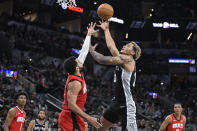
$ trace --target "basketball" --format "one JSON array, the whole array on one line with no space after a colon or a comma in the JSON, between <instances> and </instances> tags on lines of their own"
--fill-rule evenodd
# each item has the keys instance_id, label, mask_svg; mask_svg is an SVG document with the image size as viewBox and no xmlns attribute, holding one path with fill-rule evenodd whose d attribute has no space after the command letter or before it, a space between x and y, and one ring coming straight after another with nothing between
<instances>
[{"instance_id":1,"label":"basketball","mask_svg":"<svg viewBox=\"0 0 197 131\"><path fill-rule=\"evenodd\" d=\"M107 20L113 16L114 12L113 7L111 5L104 3L106 4L102 4L98 7L97 12L98 16L102 19Z\"/></svg>"}]
</instances>

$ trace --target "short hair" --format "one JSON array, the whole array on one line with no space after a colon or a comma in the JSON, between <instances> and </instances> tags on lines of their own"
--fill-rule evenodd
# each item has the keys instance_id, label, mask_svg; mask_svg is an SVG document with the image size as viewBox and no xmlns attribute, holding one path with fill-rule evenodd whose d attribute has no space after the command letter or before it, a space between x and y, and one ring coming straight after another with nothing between
<instances>
[{"instance_id":1,"label":"short hair","mask_svg":"<svg viewBox=\"0 0 197 131\"><path fill-rule=\"evenodd\" d=\"M181 102L175 102L174 105L179 104L182 106Z\"/></svg>"},{"instance_id":2,"label":"short hair","mask_svg":"<svg viewBox=\"0 0 197 131\"><path fill-rule=\"evenodd\" d=\"M64 61L64 66L63 64L64 68L64 71L68 72L70 74L74 74L76 70L77 62L76 61L76 57L72 56L68 58Z\"/></svg>"},{"instance_id":3,"label":"short hair","mask_svg":"<svg viewBox=\"0 0 197 131\"><path fill-rule=\"evenodd\" d=\"M19 97L19 96L23 95L27 97L25 98L28 99L28 96L26 92L20 92L16 94L15 99L16 101Z\"/></svg>"},{"instance_id":4,"label":"short hair","mask_svg":"<svg viewBox=\"0 0 197 131\"><path fill-rule=\"evenodd\" d=\"M135 55L133 56L135 60L138 60L140 58L141 54L141 49L138 44L135 44L137 43L132 41L131 43L133 44L133 49L135 53Z\"/></svg>"},{"instance_id":5,"label":"short hair","mask_svg":"<svg viewBox=\"0 0 197 131\"><path fill-rule=\"evenodd\" d=\"M38 112L38 115L41 111L45 112L46 115L46 111L42 109L41 108Z\"/></svg>"}]
</instances>

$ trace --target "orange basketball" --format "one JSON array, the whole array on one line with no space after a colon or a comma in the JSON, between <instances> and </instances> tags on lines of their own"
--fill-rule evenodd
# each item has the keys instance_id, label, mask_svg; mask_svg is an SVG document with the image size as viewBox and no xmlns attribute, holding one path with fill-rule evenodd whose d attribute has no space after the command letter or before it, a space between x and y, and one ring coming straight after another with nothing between
<instances>
[{"instance_id":1,"label":"orange basketball","mask_svg":"<svg viewBox=\"0 0 197 131\"><path fill-rule=\"evenodd\" d=\"M114 12L113 7L111 5L104 3L106 4L102 4L98 7L97 12L98 16L102 19L107 20L113 16Z\"/></svg>"}]
</instances>

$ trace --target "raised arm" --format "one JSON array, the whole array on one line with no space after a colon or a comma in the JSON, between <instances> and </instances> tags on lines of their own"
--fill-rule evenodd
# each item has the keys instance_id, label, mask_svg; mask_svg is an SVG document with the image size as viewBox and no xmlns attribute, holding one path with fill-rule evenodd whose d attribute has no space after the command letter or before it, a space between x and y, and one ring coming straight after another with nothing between
<instances>
[{"instance_id":1,"label":"raised arm","mask_svg":"<svg viewBox=\"0 0 197 131\"><path fill-rule=\"evenodd\" d=\"M94 22L94 25L91 21L90 27L86 29L88 29L88 32L84 42L80 53L78 57L78 60L83 64L84 64L86 57L89 51L89 47L91 39L91 36L97 32L98 32L98 30L94 30L94 28L96 24Z\"/></svg>"},{"instance_id":2,"label":"raised arm","mask_svg":"<svg viewBox=\"0 0 197 131\"><path fill-rule=\"evenodd\" d=\"M133 60L133 59L125 55L121 55L115 56L111 57L113 56L105 56L95 51L96 46L94 46L90 45L90 52L92 56L99 64L112 65L121 65L125 64L129 62L132 62Z\"/></svg>"},{"instance_id":3,"label":"raised arm","mask_svg":"<svg viewBox=\"0 0 197 131\"><path fill-rule=\"evenodd\" d=\"M12 121L16 116L16 111L13 107L12 109L10 109L7 115L4 125L4 131L9 131L10 126Z\"/></svg>"},{"instance_id":4,"label":"raised arm","mask_svg":"<svg viewBox=\"0 0 197 131\"><path fill-rule=\"evenodd\" d=\"M170 115L165 118L167 119L165 119L160 127L159 131L165 131L165 130L167 127L172 121L172 119Z\"/></svg>"},{"instance_id":5,"label":"raised arm","mask_svg":"<svg viewBox=\"0 0 197 131\"><path fill-rule=\"evenodd\" d=\"M119 52L117 48L113 39L109 30L109 21L103 21L105 22L100 22L100 25L97 25L97 26L102 28L104 32L107 45L107 46L110 51L113 57L114 56L118 56L119 54Z\"/></svg>"}]
</instances>

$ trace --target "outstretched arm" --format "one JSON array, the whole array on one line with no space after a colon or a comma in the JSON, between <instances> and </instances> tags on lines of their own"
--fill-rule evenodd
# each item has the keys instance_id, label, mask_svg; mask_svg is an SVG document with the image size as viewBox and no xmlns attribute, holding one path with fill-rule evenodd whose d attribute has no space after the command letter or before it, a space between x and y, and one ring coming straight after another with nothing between
<instances>
[{"instance_id":1,"label":"outstretched arm","mask_svg":"<svg viewBox=\"0 0 197 131\"><path fill-rule=\"evenodd\" d=\"M105 56L95 51L96 46L94 46L90 45L90 52L92 56L98 63L108 65L122 65L129 62L133 61L134 60L129 57L124 55L112 56L114 57L110 56Z\"/></svg>"},{"instance_id":2,"label":"outstretched arm","mask_svg":"<svg viewBox=\"0 0 197 131\"><path fill-rule=\"evenodd\" d=\"M96 24L94 23L93 25L92 21L89 28L88 27L88 32L84 42L80 53L78 57L78 59L83 65L84 63L84 62L89 51L89 47L91 39L91 36L97 32L98 32L98 30L94 30L94 28Z\"/></svg>"},{"instance_id":3,"label":"outstretched arm","mask_svg":"<svg viewBox=\"0 0 197 131\"><path fill-rule=\"evenodd\" d=\"M100 22L100 25L97 25L97 26L102 28L104 32L107 45L107 46L110 51L113 57L114 56L118 56L119 54L119 52L117 48L113 39L109 30L109 21L104 21L106 22Z\"/></svg>"}]
</instances>

